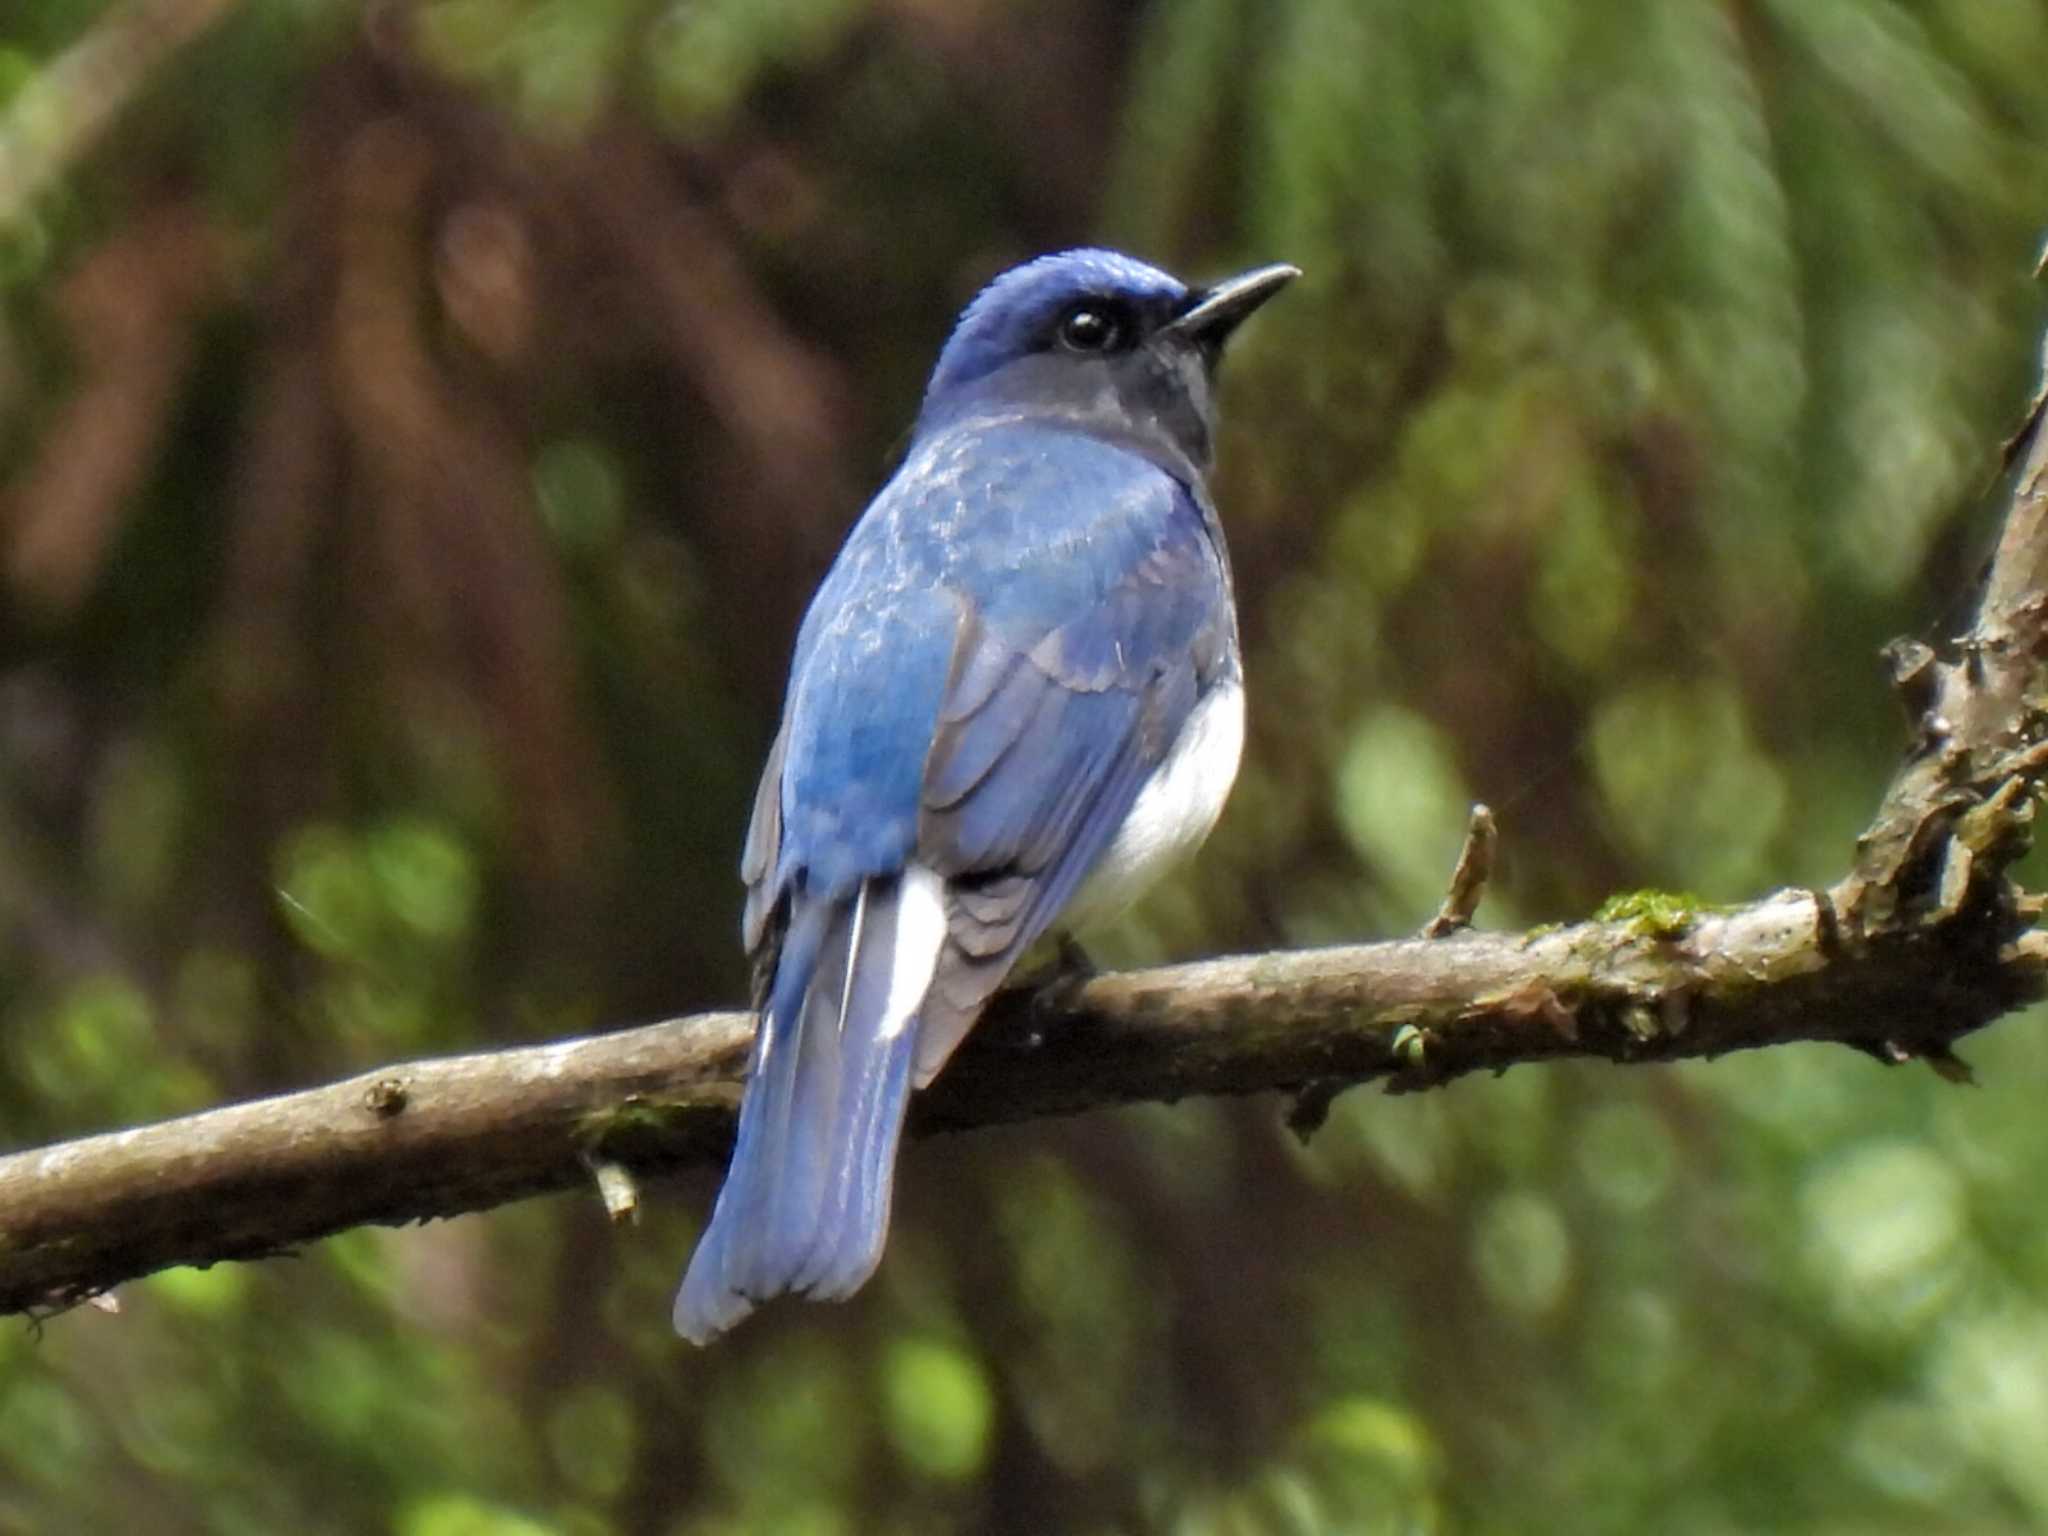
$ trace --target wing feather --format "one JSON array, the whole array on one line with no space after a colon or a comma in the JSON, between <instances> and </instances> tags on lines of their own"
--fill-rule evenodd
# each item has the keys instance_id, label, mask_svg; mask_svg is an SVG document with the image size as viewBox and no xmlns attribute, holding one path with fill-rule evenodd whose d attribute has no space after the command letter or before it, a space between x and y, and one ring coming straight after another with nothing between
<instances>
[{"instance_id":1,"label":"wing feather","mask_svg":"<svg viewBox=\"0 0 2048 1536\"><path fill-rule=\"evenodd\" d=\"M780 800L788 734L786 722L778 731L767 758L757 792L742 857L741 874L747 888L742 924L743 945L750 956L760 956L769 937L769 921L777 902L777 891L772 876L778 864L782 834Z\"/></svg>"},{"instance_id":2,"label":"wing feather","mask_svg":"<svg viewBox=\"0 0 2048 1536\"><path fill-rule=\"evenodd\" d=\"M1138 523L1151 537L1117 552L1122 558L1099 602L1036 635L1007 633L978 618L963 627L951 677L974 684L948 693L928 759L918 836L919 858L949 877L948 937L921 1020L916 1076L920 1086L937 1074L985 1002L1026 948L1051 926L1110 843L1229 652L1227 580L1190 500L1179 512Z\"/></svg>"}]
</instances>

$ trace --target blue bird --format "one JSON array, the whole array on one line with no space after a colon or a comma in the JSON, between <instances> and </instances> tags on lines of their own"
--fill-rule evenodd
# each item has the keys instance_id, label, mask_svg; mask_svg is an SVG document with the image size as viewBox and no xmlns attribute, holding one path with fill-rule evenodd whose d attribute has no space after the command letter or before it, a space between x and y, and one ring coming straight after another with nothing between
<instances>
[{"instance_id":1,"label":"blue bird","mask_svg":"<svg viewBox=\"0 0 2048 1536\"><path fill-rule=\"evenodd\" d=\"M763 773L743 854L745 944L756 960L758 1026L730 1169L673 1308L677 1332L703 1344L779 1293L844 1299L875 1271L887 1236L896 1151L910 1093L935 1077L1020 954L1051 927L1117 910L1206 838L1235 779L1245 726L1238 639L1224 535L1204 482L1212 458L1214 376L1226 338L1297 272L1275 264L1200 289L1115 251L1075 250L1038 259L1001 275L968 306L937 360L903 464L862 515L813 600L797 641L782 723Z\"/></svg>"}]
</instances>

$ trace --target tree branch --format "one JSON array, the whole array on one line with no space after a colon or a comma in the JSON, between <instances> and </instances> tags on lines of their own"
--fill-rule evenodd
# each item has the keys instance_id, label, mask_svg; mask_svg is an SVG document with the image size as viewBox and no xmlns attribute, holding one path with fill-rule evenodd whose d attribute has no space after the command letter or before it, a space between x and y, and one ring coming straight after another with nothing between
<instances>
[{"instance_id":1,"label":"tree branch","mask_svg":"<svg viewBox=\"0 0 2048 1536\"><path fill-rule=\"evenodd\" d=\"M1432 1086L1469 1072L1566 1057L1657 1062L1797 1041L1841 1041L1891 1063L1918 1057L1954 1072L1953 1041L2048 991L2048 936L2032 929L2041 905L2005 876L2026 845L2034 791L2048 765L2042 699L2048 641L2048 433L2033 434L1975 625L1945 662L1923 647L1894 647L1895 673L1917 733L1846 878L1830 891L1783 891L1733 910L1703 910L1650 894L1612 901L1596 921L1518 935L1479 933L1225 959L1006 992L913 1114L914 1130L958 1129L1125 1102L1383 1081L1396 1091ZM339 1084L0 1158L0 1311L60 1308L164 1267L270 1255L355 1225L441 1218L583 1183L611 1168L608 1209L630 1211L633 1193L616 1169L657 1172L724 1156L753 1022L745 1013L716 1013L545 1046L399 1065ZM1450 928L1476 903L1491 838L1479 826L1446 908Z\"/></svg>"}]
</instances>

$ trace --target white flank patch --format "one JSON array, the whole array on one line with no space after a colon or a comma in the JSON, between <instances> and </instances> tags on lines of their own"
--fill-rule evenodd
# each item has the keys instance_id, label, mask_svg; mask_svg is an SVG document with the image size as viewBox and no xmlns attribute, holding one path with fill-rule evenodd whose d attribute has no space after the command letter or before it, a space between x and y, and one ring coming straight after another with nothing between
<instances>
[{"instance_id":1,"label":"white flank patch","mask_svg":"<svg viewBox=\"0 0 2048 1536\"><path fill-rule=\"evenodd\" d=\"M1068 926L1116 916L1161 877L1196 851L1212 829L1235 781L1244 742L1245 708L1242 687L1233 682L1218 688L1190 714L1166 759L1144 784L1124 823L1067 909Z\"/></svg>"},{"instance_id":2,"label":"white flank patch","mask_svg":"<svg viewBox=\"0 0 2048 1536\"><path fill-rule=\"evenodd\" d=\"M894 1039L915 1017L931 984L947 931L945 885L941 875L914 862L906 868L899 885L896 935L885 1014L878 1028L879 1039Z\"/></svg>"}]
</instances>

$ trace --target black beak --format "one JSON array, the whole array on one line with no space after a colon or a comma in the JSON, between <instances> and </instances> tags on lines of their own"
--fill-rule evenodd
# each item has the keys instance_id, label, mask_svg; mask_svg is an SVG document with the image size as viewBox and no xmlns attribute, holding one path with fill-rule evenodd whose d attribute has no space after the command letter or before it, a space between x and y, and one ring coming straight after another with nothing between
<instances>
[{"instance_id":1,"label":"black beak","mask_svg":"<svg viewBox=\"0 0 2048 1536\"><path fill-rule=\"evenodd\" d=\"M1218 282L1209 288L1191 292L1187 308L1163 328L1161 334L1191 339L1218 349L1241 322L1300 274L1297 268L1286 263L1259 267Z\"/></svg>"}]
</instances>

